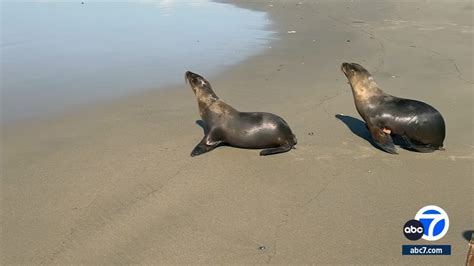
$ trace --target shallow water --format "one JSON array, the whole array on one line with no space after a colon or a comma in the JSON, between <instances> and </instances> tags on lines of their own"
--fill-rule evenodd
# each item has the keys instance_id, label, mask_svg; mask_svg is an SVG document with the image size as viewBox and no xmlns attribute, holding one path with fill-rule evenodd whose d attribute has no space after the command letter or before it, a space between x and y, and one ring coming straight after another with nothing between
<instances>
[{"instance_id":1,"label":"shallow water","mask_svg":"<svg viewBox=\"0 0 474 266\"><path fill-rule=\"evenodd\" d=\"M266 13L247 10L228 5L206 1L174 1L165 0L128 3L77 1L59 2L2 2L1 24L2 28L1 51L2 121L6 122L26 118L33 118L59 112L72 107L103 100L108 100L142 90L161 88L174 83L184 83L184 71L190 70L207 75L213 74L250 56L262 51L272 36L272 32L267 30L269 22Z\"/></svg>"}]
</instances>

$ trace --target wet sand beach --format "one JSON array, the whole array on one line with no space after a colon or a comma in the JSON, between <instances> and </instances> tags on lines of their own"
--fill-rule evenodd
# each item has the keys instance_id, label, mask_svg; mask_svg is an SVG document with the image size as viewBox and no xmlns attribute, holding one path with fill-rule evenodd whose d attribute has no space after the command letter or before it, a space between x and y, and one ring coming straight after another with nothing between
<instances>
[{"instance_id":1,"label":"wet sand beach","mask_svg":"<svg viewBox=\"0 0 474 266\"><path fill-rule=\"evenodd\" d=\"M73 263L96 264L217 264L228 263L251 264L465 264L470 242L462 236L474 227L473 130L473 2L423 1L396 2L358 1L232 2L241 7L268 12L277 38L269 44L265 51L209 79L217 95L238 110L271 112L280 115L288 122L298 139L296 149L283 154L261 158L259 151L220 147L204 155L192 158L188 155L203 136L203 130L194 122L199 119L197 103L191 89L185 83L162 90L141 92L113 103L90 107L50 118L2 127L2 179L1 184L2 264L60 264ZM370 144L367 130L355 108L349 85L340 68L341 62L358 62L367 68L384 91L397 96L425 101L438 109L443 115L447 125L446 150L428 154L416 153L400 149L398 155L385 154ZM436 242L420 240L413 243L403 236L402 227L421 207L433 204L441 207L449 214L450 224L447 236ZM452 244L452 256L401 256L401 247L405 244Z\"/></svg>"}]
</instances>

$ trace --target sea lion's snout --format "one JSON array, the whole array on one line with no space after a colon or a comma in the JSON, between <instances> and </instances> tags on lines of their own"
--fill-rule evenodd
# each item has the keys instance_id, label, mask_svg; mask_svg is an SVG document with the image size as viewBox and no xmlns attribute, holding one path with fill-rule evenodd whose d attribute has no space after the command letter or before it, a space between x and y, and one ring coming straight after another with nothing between
<instances>
[{"instance_id":1,"label":"sea lion's snout","mask_svg":"<svg viewBox=\"0 0 474 266\"><path fill-rule=\"evenodd\" d=\"M186 71L185 76L186 81L190 83L190 85L192 85L194 80L195 83L200 76L190 71Z\"/></svg>"},{"instance_id":2,"label":"sea lion's snout","mask_svg":"<svg viewBox=\"0 0 474 266\"><path fill-rule=\"evenodd\" d=\"M363 67L356 63L352 63L344 62L341 66L341 70L346 74L350 72L355 72L363 69Z\"/></svg>"},{"instance_id":3,"label":"sea lion's snout","mask_svg":"<svg viewBox=\"0 0 474 266\"><path fill-rule=\"evenodd\" d=\"M196 89L205 84L206 84L207 81L201 76L197 74L190 71L186 71L185 74L185 78L186 82L190 85L194 93L195 91L196 93Z\"/></svg>"},{"instance_id":4,"label":"sea lion's snout","mask_svg":"<svg viewBox=\"0 0 474 266\"><path fill-rule=\"evenodd\" d=\"M343 73L344 73L346 77L350 79L350 78L354 76L357 71L357 64L353 63L349 63L345 62L341 64L341 69Z\"/></svg>"},{"instance_id":5,"label":"sea lion's snout","mask_svg":"<svg viewBox=\"0 0 474 266\"><path fill-rule=\"evenodd\" d=\"M347 75L347 70L350 64L346 62L345 62L341 64L341 71L345 74Z\"/></svg>"}]
</instances>

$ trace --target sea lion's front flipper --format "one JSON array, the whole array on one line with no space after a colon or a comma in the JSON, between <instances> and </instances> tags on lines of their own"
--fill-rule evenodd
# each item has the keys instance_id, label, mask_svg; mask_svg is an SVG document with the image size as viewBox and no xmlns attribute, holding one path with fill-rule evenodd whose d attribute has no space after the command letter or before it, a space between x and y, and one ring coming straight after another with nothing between
<instances>
[{"instance_id":1,"label":"sea lion's front flipper","mask_svg":"<svg viewBox=\"0 0 474 266\"><path fill-rule=\"evenodd\" d=\"M439 148L437 148L430 144L425 144L417 142L418 141L411 140L406 136L402 136L403 140L404 140L406 145L404 147L410 150L411 150L424 153L428 153L436 151Z\"/></svg>"},{"instance_id":2,"label":"sea lion's front flipper","mask_svg":"<svg viewBox=\"0 0 474 266\"><path fill-rule=\"evenodd\" d=\"M390 135L384 132L383 129L375 128L370 128L369 130L371 134L373 141L378 147L387 152L393 154L397 154L396 148Z\"/></svg>"},{"instance_id":3,"label":"sea lion's front flipper","mask_svg":"<svg viewBox=\"0 0 474 266\"><path fill-rule=\"evenodd\" d=\"M277 146L279 147L265 149L260 152L260 155L263 156L270 155L274 154L287 152L291 150L293 148L293 144L287 143L288 144L284 144L281 146Z\"/></svg>"},{"instance_id":4,"label":"sea lion's front flipper","mask_svg":"<svg viewBox=\"0 0 474 266\"><path fill-rule=\"evenodd\" d=\"M211 131L206 135L203 138L196 146L191 153L191 157L197 156L210 151L214 149L222 143L222 141L217 141L213 139L214 135L213 132L215 131Z\"/></svg>"}]
</instances>

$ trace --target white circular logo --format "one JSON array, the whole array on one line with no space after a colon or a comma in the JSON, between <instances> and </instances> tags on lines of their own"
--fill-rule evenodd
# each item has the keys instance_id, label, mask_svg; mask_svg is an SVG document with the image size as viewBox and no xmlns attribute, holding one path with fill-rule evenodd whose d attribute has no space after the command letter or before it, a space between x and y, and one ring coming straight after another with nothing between
<instances>
[{"instance_id":1,"label":"white circular logo","mask_svg":"<svg viewBox=\"0 0 474 266\"><path fill-rule=\"evenodd\" d=\"M424 232L422 238L428 241L435 241L441 239L447 232L449 228L449 219L447 213L441 208L437 206L433 205L429 205L422 208L416 213L415 219L422 223L424 228Z\"/></svg>"}]
</instances>

